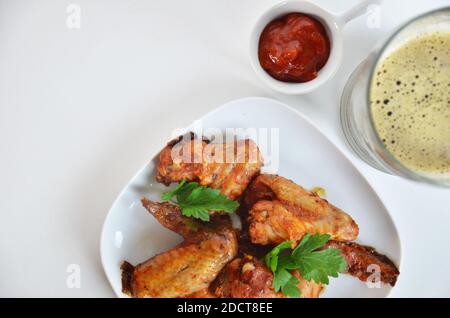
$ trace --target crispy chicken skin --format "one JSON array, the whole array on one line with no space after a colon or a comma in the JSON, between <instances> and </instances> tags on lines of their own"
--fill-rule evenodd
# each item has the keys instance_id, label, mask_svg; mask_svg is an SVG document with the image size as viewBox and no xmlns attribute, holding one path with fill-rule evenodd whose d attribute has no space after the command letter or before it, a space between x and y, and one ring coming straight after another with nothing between
<instances>
[{"instance_id":1,"label":"crispy chicken skin","mask_svg":"<svg viewBox=\"0 0 450 318\"><path fill-rule=\"evenodd\" d=\"M183 298L217 298L215 294L211 292L210 287L206 288L188 295Z\"/></svg>"},{"instance_id":2,"label":"crispy chicken skin","mask_svg":"<svg viewBox=\"0 0 450 318\"><path fill-rule=\"evenodd\" d=\"M380 278L381 282L395 286L399 272L399 271L393 262L386 256L378 253L374 248L357 244L353 242L347 242L329 241L326 246L342 250L341 253L345 258L348 265L346 269L347 273L358 278L362 281L367 281L368 277L373 274L373 270L368 270L369 265L377 265L380 269Z\"/></svg>"},{"instance_id":3,"label":"crispy chicken skin","mask_svg":"<svg viewBox=\"0 0 450 318\"><path fill-rule=\"evenodd\" d=\"M142 203L155 217L161 224L183 236L185 239L182 243L166 252L159 254L136 266L130 264L126 262L122 265L122 279L123 291L134 297L184 297L206 289L226 264L237 255L237 240L236 235L229 222L219 220L205 225L182 216L178 207L169 203L155 203L143 198Z\"/></svg>"},{"instance_id":4,"label":"crispy chicken skin","mask_svg":"<svg viewBox=\"0 0 450 318\"><path fill-rule=\"evenodd\" d=\"M273 274L262 262L249 255L246 255L242 258L236 258L226 266L217 279L213 283L211 288L217 297L222 298L284 298L281 292L276 293L272 287L273 281ZM299 280L299 287L301 291L301 298L317 298L322 290L322 285L314 282L308 282L301 277L297 271L293 273Z\"/></svg>"},{"instance_id":5,"label":"crispy chicken skin","mask_svg":"<svg viewBox=\"0 0 450 318\"><path fill-rule=\"evenodd\" d=\"M210 143L206 138L198 139L191 133L189 136L182 136L168 143L166 147L160 152L157 168L156 180L167 185L173 182L179 182L184 179L188 181L198 181L201 185L219 189L221 193L234 200L241 196L244 191L253 178L258 174L263 163L261 154L255 142L249 139L241 140L235 140L231 142L223 143Z\"/></svg>"},{"instance_id":6,"label":"crispy chicken skin","mask_svg":"<svg viewBox=\"0 0 450 318\"><path fill-rule=\"evenodd\" d=\"M226 266L215 282L213 284L212 288L217 297L224 298L276 298L277 295L272 288L273 276L269 269L256 259L248 255L243 258L236 258Z\"/></svg>"},{"instance_id":7,"label":"crispy chicken skin","mask_svg":"<svg viewBox=\"0 0 450 318\"><path fill-rule=\"evenodd\" d=\"M359 230L357 224L349 215L329 203L314 193L306 190L288 179L274 175L262 174L251 183L246 192L244 199L244 204L249 210L248 222L250 239L254 243L264 245L278 243L288 240L298 242L307 233L330 234L332 239L342 241L350 241L357 238Z\"/></svg>"}]
</instances>

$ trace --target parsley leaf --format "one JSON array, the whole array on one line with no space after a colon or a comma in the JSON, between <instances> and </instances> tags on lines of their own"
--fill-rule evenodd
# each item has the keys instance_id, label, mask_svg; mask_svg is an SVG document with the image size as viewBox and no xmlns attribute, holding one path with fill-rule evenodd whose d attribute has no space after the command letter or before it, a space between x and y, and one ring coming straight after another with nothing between
<instances>
[{"instance_id":1,"label":"parsley leaf","mask_svg":"<svg viewBox=\"0 0 450 318\"><path fill-rule=\"evenodd\" d=\"M288 241L286 241L278 245L267 254L264 259L267 266L268 267L273 271L271 272L275 272L278 264L279 255L282 250L291 248L292 246L292 242Z\"/></svg>"},{"instance_id":2,"label":"parsley leaf","mask_svg":"<svg viewBox=\"0 0 450 318\"><path fill-rule=\"evenodd\" d=\"M166 201L171 200L173 196L179 196L184 198L189 195L192 191L192 190L198 186L198 182L192 182L188 184L186 184L186 180L182 180L173 190L165 192L161 195L161 200Z\"/></svg>"},{"instance_id":3,"label":"parsley leaf","mask_svg":"<svg viewBox=\"0 0 450 318\"><path fill-rule=\"evenodd\" d=\"M285 285L290 281L293 276L292 274L285 269L283 268L282 268L275 271L273 281L273 285L275 292L277 292Z\"/></svg>"},{"instance_id":4,"label":"parsley leaf","mask_svg":"<svg viewBox=\"0 0 450 318\"><path fill-rule=\"evenodd\" d=\"M284 285L281 288L282 293L287 296L293 298L298 298L301 296L301 292L297 285L299 284L299 280L294 276L291 273L291 277L289 281Z\"/></svg>"},{"instance_id":5,"label":"parsley leaf","mask_svg":"<svg viewBox=\"0 0 450 318\"><path fill-rule=\"evenodd\" d=\"M284 268L279 268L281 269L276 270L274 274L273 283L274 291L277 292L281 289L282 293L286 296L299 298L301 294L300 290L297 285L299 284L299 280L292 274Z\"/></svg>"},{"instance_id":6,"label":"parsley leaf","mask_svg":"<svg viewBox=\"0 0 450 318\"><path fill-rule=\"evenodd\" d=\"M328 276L336 277L345 270L347 264L339 249L328 248L320 250L326 243L330 239L330 235L324 234L325 235L316 234L314 235L306 234L295 249L291 251L292 241L287 241L278 245L267 254L264 259L266 264L274 274L273 285L275 292L281 290L283 294L289 297L300 297L301 293L298 287L299 280L289 271L297 270L305 280L309 281L313 280L317 283L328 284L329 282ZM287 253L288 248L291 252Z\"/></svg>"},{"instance_id":7,"label":"parsley leaf","mask_svg":"<svg viewBox=\"0 0 450 318\"><path fill-rule=\"evenodd\" d=\"M169 200L180 206L183 215L189 217L197 218L203 221L209 221L209 211L223 211L229 213L231 213L235 211L239 205L237 202L229 199L224 195L222 195L218 189L214 189L207 187L201 186L196 182L187 183L184 179L172 191L164 192L161 196L161 200L167 201ZM171 199L175 196L177 201Z\"/></svg>"},{"instance_id":8,"label":"parsley leaf","mask_svg":"<svg viewBox=\"0 0 450 318\"><path fill-rule=\"evenodd\" d=\"M288 269L295 269L296 264L291 259L290 255L286 254L280 254L285 250L292 248L292 241L285 241L278 245L273 249L265 256L264 260L266 264L271 270L274 274L273 281L273 286L276 293L281 289L282 293L287 296L292 297L300 297L300 291L297 285L299 282L297 278L288 271Z\"/></svg>"},{"instance_id":9,"label":"parsley leaf","mask_svg":"<svg viewBox=\"0 0 450 318\"><path fill-rule=\"evenodd\" d=\"M295 259L295 263L298 265L298 269L303 278L309 281L313 280L317 283L321 283L328 284L329 282L328 276L338 277L338 273L343 272L347 265L345 260L338 249L328 248L327 249L313 252L299 256Z\"/></svg>"},{"instance_id":10,"label":"parsley leaf","mask_svg":"<svg viewBox=\"0 0 450 318\"><path fill-rule=\"evenodd\" d=\"M330 235L326 234L321 235L317 234L311 236L311 234L307 233L299 244L294 250L291 255L295 258L296 258L302 255L310 253L315 250L325 245L328 240L330 239Z\"/></svg>"}]
</instances>

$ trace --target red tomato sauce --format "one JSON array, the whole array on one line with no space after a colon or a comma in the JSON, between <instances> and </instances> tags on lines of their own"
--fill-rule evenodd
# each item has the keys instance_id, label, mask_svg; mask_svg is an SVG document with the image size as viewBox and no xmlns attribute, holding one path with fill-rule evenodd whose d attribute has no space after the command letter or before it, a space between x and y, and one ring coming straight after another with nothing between
<instances>
[{"instance_id":1,"label":"red tomato sauce","mask_svg":"<svg viewBox=\"0 0 450 318\"><path fill-rule=\"evenodd\" d=\"M300 13L290 13L271 22L266 26L261 35L259 43L259 49L258 53L261 66L274 78L286 82L306 82L312 80L317 77L319 71L326 63L330 54L330 42L324 26L317 20L307 15Z\"/></svg>"}]
</instances>

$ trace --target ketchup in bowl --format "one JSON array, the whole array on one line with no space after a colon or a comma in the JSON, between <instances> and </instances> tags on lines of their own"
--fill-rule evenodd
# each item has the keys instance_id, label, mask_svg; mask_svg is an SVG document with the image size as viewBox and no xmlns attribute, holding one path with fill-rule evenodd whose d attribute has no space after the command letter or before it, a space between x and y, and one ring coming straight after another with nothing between
<instances>
[{"instance_id":1,"label":"ketchup in bowl","mask_svg":"<svg viewBox=\"0 0 450 318\"><path fill-rule=\"evenodd\" d=\"M324 26L317 20L307 15L300 13L291 13L274 20L267 25L260 36L258 56L262 68L275 79L285 82L307 82L316 78L320 69L326 64L330 54L330 42Z\"/></svg>"}]
</instances>

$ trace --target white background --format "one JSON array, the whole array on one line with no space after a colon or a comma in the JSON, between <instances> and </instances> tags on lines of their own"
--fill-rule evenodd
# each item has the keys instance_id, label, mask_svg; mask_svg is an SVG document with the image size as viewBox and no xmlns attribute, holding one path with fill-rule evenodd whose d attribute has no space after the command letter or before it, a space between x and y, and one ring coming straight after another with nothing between
<instances>
[{"instance_id":1,"label":"white background","mask_svg":"<svg viewBox=\"0 0 450 318\"><path fill-rule=\"evenodd\" d=\"M327 136L343 150L369 180L390 211L400 233L403 252L400 280L392 295L401 297L418 296L450 296L450 276L448 272L450 257L450 191L413 183L375 171L350 153L344 142L338 119L339 101L342 89L350 73L378 41L388 36L395 27L422 12L450 4L450 0L385 1L382 7L381 28L368 29L364 17L350 23L345 30L345 48L343 64L337 75L318 91L302 96L285 96L272 92L257 79L250 66L248 56L248 36L255 19L276 0L157 0L124 1L113 0L44 1L0 0L0 296L114 297L101 267L99 253L99 240L102 223L111 204L122 188L138 169L162 147L175 127L181 127L227 101L246 96L265 96L280 100L298 109L318 124ZM66 8L71 2L81 6L81 29L68 29ZM78 264L81 269L81 289L69 289L66 285L68 264ZM332 10L341 11L351 6L356 0L321 0L316 2Z\"/></svg>"}]
</instances>

